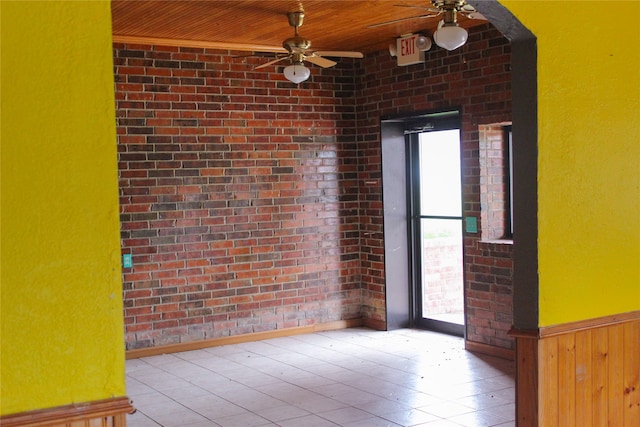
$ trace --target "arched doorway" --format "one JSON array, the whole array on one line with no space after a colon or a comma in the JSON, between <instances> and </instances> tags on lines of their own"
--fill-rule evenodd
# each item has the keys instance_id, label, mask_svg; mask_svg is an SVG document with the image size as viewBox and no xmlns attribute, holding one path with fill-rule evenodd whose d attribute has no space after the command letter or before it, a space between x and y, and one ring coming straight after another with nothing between
<instances>
[{"instance_id":1,"label":"arched doorway","mask_svg":"<svg viewBox=\"0 0 640 427\"><path fill-rule=\"evenodd\" d=\"M535 330L538 326L538 299L537 194L537 139L538 131L537 98L537 47L535 35L521 24L507 9L496 1L485 1L472 0L468 2L478 9L500 31L510 40L512 49L512 95L513 137L518 139L518 144L513 151L513 210L514 224L513 281L513 330ZM533 361L523 361L516 347L516 425L537 425L537 401L529 398L535 393L535 375Z\"/></svg>"}]
</instances>

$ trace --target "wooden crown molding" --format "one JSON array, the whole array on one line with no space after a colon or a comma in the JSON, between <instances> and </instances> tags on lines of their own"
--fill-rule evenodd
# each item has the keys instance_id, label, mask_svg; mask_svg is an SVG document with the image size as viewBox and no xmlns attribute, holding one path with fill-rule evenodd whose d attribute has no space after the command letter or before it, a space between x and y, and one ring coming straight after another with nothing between
<instances>
[{"instance_id":1,"label":"wooden crown molding","mask_svg":"<svg viewBox=\"0 0 640 427\"><path fill-rule=\"evenodd\" d=\"M203 48L222 50L234 50L241 51L262 52L285 53L287 52L282 46L275 46L252 44L214 41L178 39L151 37L131 36L117 35L115 34L111 37L114 43L153 45L180 47Z\"/></svg>"}]
</instances>

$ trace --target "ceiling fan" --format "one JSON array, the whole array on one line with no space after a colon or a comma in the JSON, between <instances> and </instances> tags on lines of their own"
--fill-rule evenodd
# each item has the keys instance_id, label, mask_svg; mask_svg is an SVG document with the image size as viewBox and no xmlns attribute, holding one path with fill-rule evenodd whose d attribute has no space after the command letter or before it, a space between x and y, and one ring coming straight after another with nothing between
<instances>
[{"instance_id":1,"label":"ceiling fan","mask_svg":"<svg viewBox=\"0 0 640 427\"><path fill-rule=\"evenodd\" d=\"M450 51L462 46L466 42L468 35L467 31L459 26L457 22L457 16L460 14L470 19L475 19L486 20L486 18L464 0L431 0L432 7L399 4L394 6L403 7L416 8L426 10L431 13L421 15L393 20L375 24L369 26L366 28L373 28L396 23L407 20L418 19L426 19L441 16L443 17L438 24L438 28L433 35L434 40L438 46L442 47Z\"/></svg>"},{"instance_id":2,"label":"ceiling fan","mask_svg":"<svg viewBox=\"0 0 640 427\"><path fill-rule=\"evenodd\" d=\"M310 51L311 41L299 35L298 29L302 26L305 14L301 11L287 13L289 25L294 28L294 36L283 40L283 47L288 51L287 55L257 66L256 69L263 68L289 59L290 65L284 68L284 73L285 77L294 83L300 83L308 79L310 75L310 69L304 66L305 61L319 66L325 68L338 64L334 61L326 58L324 56L333 57L364 58L362 52L344 51Z\"/></svg>"}]
</instances>

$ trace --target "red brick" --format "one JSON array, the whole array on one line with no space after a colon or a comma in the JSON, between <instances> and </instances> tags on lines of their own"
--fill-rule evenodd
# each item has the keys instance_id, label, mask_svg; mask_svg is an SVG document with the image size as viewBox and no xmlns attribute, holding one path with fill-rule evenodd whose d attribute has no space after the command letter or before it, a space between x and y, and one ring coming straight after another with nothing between
<instances>
[{"instance_id":1,"label":"red brick","mask_svg":"<svg viewBox=\"0 0 640 427\"><path fill-rule=\"evenodd\" d=\"M211 323L216 337L311 324L362 316L384 322L384 254L382 230L383 209L380 178L379 117L463 105L465 210L481 219L477 124L508 121L510 104L508 43L499 43L482 55L461 64L458 53L430 52L425 67L430 76L416 78L412 67L398 67L386 51L370 55L362 61L343 61L333 70L313 69L314 78L299 87L291 85L278 73L252 71L253 63L229 63L227 53L200 49L114 44L115 57L123 62L116 66L117 118L124 120L117 128L123 229L123 251L135 253L134 270L124 272L124 281L143 297L145 290L175 288L192 296L193 310L185 311L184 300L156 306L166 319L148 318L154 330L126 335L128 347L178 341L190 333L184 325ZM510 252L499 255L502 248L483 256L475 246L477 235L465 238L470 258L503 269L510 269ZM468 292L473 308L490 306L493 296L490 292ZM494 326L502 329L508 322L509 300L502 300L493 306L501 316ZM126 310L148 309L159 302L150 298L137 298L133 309L125 299ZM500 335L495 345L504 345L504 333L484 325L487 338L475 332L483 342ZM344 76L353 76L357 95L344 97ZM497 283L486 270L477 270L472 278ZM484 39L502 39L496 31L480 26ZM156 215L145 221L132 219L137 215ZM140 120L140 124L122 125L128 120ZM461 84L454 79L474 78ZM376 186L363 185L375 178Z\"/></svg>"}]
</instances>

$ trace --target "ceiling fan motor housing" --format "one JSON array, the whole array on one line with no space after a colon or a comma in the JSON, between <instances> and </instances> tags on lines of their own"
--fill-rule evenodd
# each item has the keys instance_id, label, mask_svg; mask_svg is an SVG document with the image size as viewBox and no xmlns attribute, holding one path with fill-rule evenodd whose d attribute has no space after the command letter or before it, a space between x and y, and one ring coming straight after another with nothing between
<instances>
[{"instance_id":1,"label":"ceiling fan motor housing","mask_svg":"<svg viewBox=\"0 0 640 427\"><path fill-rule=\"evenodd\" d=\"M437 8L441 10L453 9L457 10L461 10L466 4L465 0L431 0L432 4Z\"/></svg>"},{"instance_id":2,"label":"ceiling fan motor housing","mask_svg":"<svg viewBox=\"0 0 640 427\"><path fill-rule=\"evenodd\" d=\"M283 42L283 46L287 51L292 52L303 52L308 49L311 45L310 41L304 38L299 36L288 38Z\"/></svg>"},{"instance_id":3,"label":"ceiling fan motor housing","mask_svg":"<svg viewBox=\"0 0 640 427\"><path fill-rule=\"evenodd\" d=\"M306 58L304 54L302 53L295 53L295 52L291 54L290 59L290 63L293 64L302 64L303 62Z\"/></svg>"}]
</instances>

